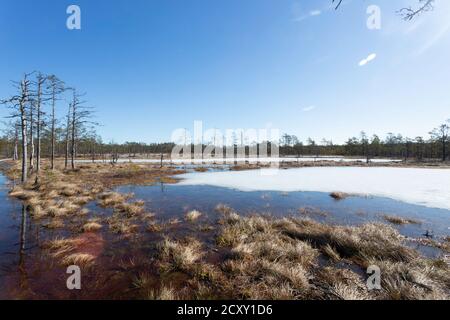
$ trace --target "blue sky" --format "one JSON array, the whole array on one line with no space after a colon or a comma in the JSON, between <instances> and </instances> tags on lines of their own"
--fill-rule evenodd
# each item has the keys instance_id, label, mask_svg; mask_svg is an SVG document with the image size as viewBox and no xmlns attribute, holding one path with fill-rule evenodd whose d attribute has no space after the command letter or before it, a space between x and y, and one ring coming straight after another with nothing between
<instances>
[{"instance_id":1,"label":"blue sky","mask_svg":"<svg viewBox=\"0 0 450 320\"><path fill-rule=\"evenodd\" d=\"M372 0L347 0L338 13L330 8L330 0L135 0L131 1L81 0L0 0L0 98L12 94L10 80L19 79L22 73L36 70L56 74L69 84L87 93L89 104L97 109L96 119L103 125L98 130L106 142L142 141L147 142L168 140L176 128L192 128L195 120L202 120L205 128L233 129L238 128L264 128L268 125L296 135L304 141L310 136L319 141L324 137L340 143L363 130L370 134L401 133L409 137L423 136L450 116L450 0L437 0L436 8L413 22L405 22L395 13L401 6L411 4L416 0ZM66 27L66 8L71 4L79 5L82 12L82 30L69 31ZM382 13L381 30L369 30L366 26L366 9L369 4L379 5ZM377 57L362 67L358 63L373 53ZM60 102L59 111L62 117L66 106ZM0 109L0 117L8 113Z\"/></svg>"}]
</instances>

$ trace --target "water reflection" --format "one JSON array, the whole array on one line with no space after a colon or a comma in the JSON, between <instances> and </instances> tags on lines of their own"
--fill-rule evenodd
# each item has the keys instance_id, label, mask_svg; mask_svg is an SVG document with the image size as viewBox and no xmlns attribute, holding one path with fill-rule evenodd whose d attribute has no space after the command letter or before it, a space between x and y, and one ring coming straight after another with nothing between
<instances>
[{"instance_id":1,"label":"water reflection","mask_svg":"<svg viewBox=\"0 0 450 320\"><path fill-rule=\"evenodd\" d=\"M162 185L155 186L123 186L116 189L120 192L127 193L134 193L136 198L145 200L147 204L147 210L156 213L159 219L183 218L189 210L201 210L213 223L218 217L215 207L220 203L226 204L244 215L257 213L268 214L278 217L288 216L307 217L326 223L331 223L345 225L356 225L374 221L387 223L384 219L385 215L400 216L417 220L421 222L420 224L397 226L401 233L413 237L421 237L428 230L433 230L436 236L450 236L450 210L431 208L406 203L387 198L373 197L352 197L339 201L332 199L328 193L314 192L272 192L268 191L246 192L225 188L208 186L198 186Z\"/></svg>"},{"instance_id":2,"label":"water reflection","mask_svg":"<svg viewBox=\"0 0 450 320\"><path fill-rule=\"evenodd\" d=\"M20 276L20 289L24 289L28 287L28 278L27 269L25 261L26 255L26 250L27 228L27 213L26 206L22 205L21 223L20 230L19 254L18 268Z\"/></svg>"}]
</instances>

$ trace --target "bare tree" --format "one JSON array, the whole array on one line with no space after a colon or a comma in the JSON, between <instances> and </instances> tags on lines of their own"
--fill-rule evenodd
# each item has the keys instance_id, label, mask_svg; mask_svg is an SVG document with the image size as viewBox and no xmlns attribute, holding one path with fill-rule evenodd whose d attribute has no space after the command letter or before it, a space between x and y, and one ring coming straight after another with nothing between
<instances>
[{"instance_id":1,"label":"bare tree","mask_svg":"<svg viewBox=\"0 0 450 320\"><path fill-rule=\"evenodd\" d=\"M430 11L434 9L434 0L419 0L419 6L415 8L409 7L400 9L398 12L403 18L404 20L409 21L413 20L416 17L425 12L426 12Z\"/></svg>"},{"instance_id":2,"label":"bare tree","mask_svg":"<svg viewBox=\"0 0 450 320\"><path fill-rule=\"evenodd\" d=\"M85 125L88 124L96 125L89 120L93 114L91 108L85 106L86 101L81 100L86 94L79 94L76 89L72 89L73 95L71 106L72 107L71 126L71 165L72 169L75 169L76 148L77 144L77 140Z\"/></svg>"},{"instance_id":3,"label":"bare tree","mask_svg":"<svg viewBox=\"0 0 450 320\"><path fill-rule=\"evenodd\" d=\"M36 80L36 99L35 103L36 113L36 141L37 139L36 146L36 182L38 182L39 178L41 159L41 136L42 128L44 123L42 117L43 116L42 107L43 102L46 100L43 96L43 87L48 78L41 73L38 73Z\"/></svg>"},{"instance_id":4,"label":"bare tree","mask_svg":"<svg viewBox=\"0 0 450 320\"><path fill-rule=\"evenodd\" d=\"M6 100L2 100L1 103L7 105L12 108L12 112L9 118L19 118L19 124L21 133L22 151L22 157L21 164L22 162L21 179L22 183L26 183L28 176L28 168L27 164L28 158L27 150L28 146L27 139L28 112L30 100L30 95L29 90L31 82L28 78L30 74L25 74L22 79L19 83L13 82L18 90L18 94Z\"/></svg>"},{"instance_id":5,"label":"bare tree","mask_svg":"<svg viewBox=\"0 0 450 320\"><path fill-rule=\"evenodd\" d=\"M68 111L66 116L65 141L65 169L69 168L68 167L69 147L70 144L69 143L71 127L71 117L72 107L72 103L69 103L69 106Z\"/></svg>"},{"instance_id":6,"label":"bare tree","mask_svg":"<svg viewBox=\"0 0 450 320\"><path fill-rule=\"evenodd\" d=\"M19 125L16 121L16 123L14 123L14 146L13 157L13 161L17 161L19 158L18 152L19 136Z\"/></svg>"},{"instance_id":7,"label":"bare tree","mask_svg":"<svg viewBox=\"0 0 450 320\"><path fill-rule=\"evenodd\" d=\"M50 119L51 125L51 145L50 164L52 171L54 168L55 151L56 139L56 113L55 115L56 103L59 95L64 92L64 83L54 75L48 76L49 84L48 88L50 96L52 109L51 112L51 121Z\"/></svg>"},{"instance_id":8,"label":"bare tree","mask_svg":"<svg viewBox=\"0 0 450 320\"><path fill-rule=\"evenodd\" d=\"M35 152L34 137L34 115L35 103L36 103L32 97L32 95L29 95L29 145L30 149L29 156L29 169L30 173L32 173L34 169L34 156Z\"/></svg>"}]
</instances>

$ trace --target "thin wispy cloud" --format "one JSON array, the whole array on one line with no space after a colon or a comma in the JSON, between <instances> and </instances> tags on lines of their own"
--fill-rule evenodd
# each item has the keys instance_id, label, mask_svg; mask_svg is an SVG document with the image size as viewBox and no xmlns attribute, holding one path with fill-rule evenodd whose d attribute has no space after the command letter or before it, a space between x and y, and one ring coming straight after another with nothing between
<instances>
[{"instance_id":1,"label":"thin wispy cloud","mask_svg":"<svg viewBox=\"0 0 450 320\"><path fill-rule=\"evenodd\" d=\"M367 65L368 63L376 59L377 55L376 53L373 53L371 54L366 58L360 61L359 64L360 67Z\"/></svg>"},{"instance_id":2,"label":"thin wispy cloud","mask_svg":"<svg viewBox=\"0 0 450 320\"><path fill-rule=\"evenodd\" d=\"M300 22L305 20L309 18L316 17L320 16L326 12L330 11L334 11L336 7L336 4L333 4L330 0L330 3L327 2L327 5L321 6L320 8L314 9L310 11L307 14L301 7L301 5L298 1L293 4L293 14L294 16L293 21ZM353 0L344 0L341 4L340 6L341 8L348 5Z\"/></svg>"},{"instance_id":3,"label":"thin wispy cloud","mask_svg":"<svg viewBox=\"0 0 450 320\"><path fill-rule=\"evenodd\" d=\"M315 108L316 110L316 106L311 105L311 106L306 107L301 110L304 112L309 112L314 110Z\"/></svg>"},{"instance_id":4,"label":"thin wispy cloud","mask_svg":"<svg viewBox=\"0 0 450 320\"><path fill-rule=\"evenodd\" d=\"M319 9L315 9L310 11L307 13L303 10L300 4L301 3L295 2L297 3L294 3L292 11L294 16L293 21L299 22L307 19L311 17L316 17L321 15L323 11L324 10Z\"/></svg>"},{"instance_id":5,"label":"thin wispy cloud","mask_svg":"<svg viewBox=\"0 0 450 320\"><path fill-rule=\"evenodd\" d=\"M416 52L416 55L421 55L423 54L431 48L437 43L447 34L450 29L450 20L446 23L448 24L443 25L439 31L428 41Z\"/></svg>"}]
</instances>

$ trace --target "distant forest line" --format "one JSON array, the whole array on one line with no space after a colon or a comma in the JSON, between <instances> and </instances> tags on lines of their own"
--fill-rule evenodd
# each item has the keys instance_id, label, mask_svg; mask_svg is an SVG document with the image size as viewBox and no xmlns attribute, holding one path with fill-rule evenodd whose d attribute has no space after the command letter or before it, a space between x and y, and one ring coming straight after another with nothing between
<instances>
[{"instance_id":1,"label":"distant forest line","mask_svg":"<svg viewBox=\"0 0 450 320\"><path fill-rule=\"evenodd\" d=\"M448 135L448 123L432 131L429 138L418 137L414 139L406 138L401 135L389 134L383 139L376 135L369 138L362 132L359 137L349 138L345 144L335 144L328 140L318 142L309 138L305 143L298 140L297 136L284 134L278 144L280 156L294 156L298 157L307 156L317 157L324 156L342 156L372 158L387 158L425 160L449 160L450 141ZM175 143L149 143L127 142L122 144L114 143L103 143L99 137L91 131L89 135L78 138L76 142L76 156L92 159L108 159L114 157L128 157L132 158L147 157L157 154L170 154L176 145ZM13 135L4 134L0 139L0 153L2 158L14 158L14 153L20 157L21 151L20 139L15 139ZM41 156L48 159L52 153L50 132L44 130L41 140ZM56 134L55 153L56 157L65 157L67 144L63 135ZM234 148L236 155L239 148L244 149L247 156L251 153L250 149L259 150L259 145L255 143L251 144L246 144L235 143ZM270 156L273 143L267 142L268 155ZM195 145L187 145L187 150L194 150ZM207 148L209 144L203 144L203 150ZM232 149L232 145L225 148Z\"/></svg>"}]
</instances>

